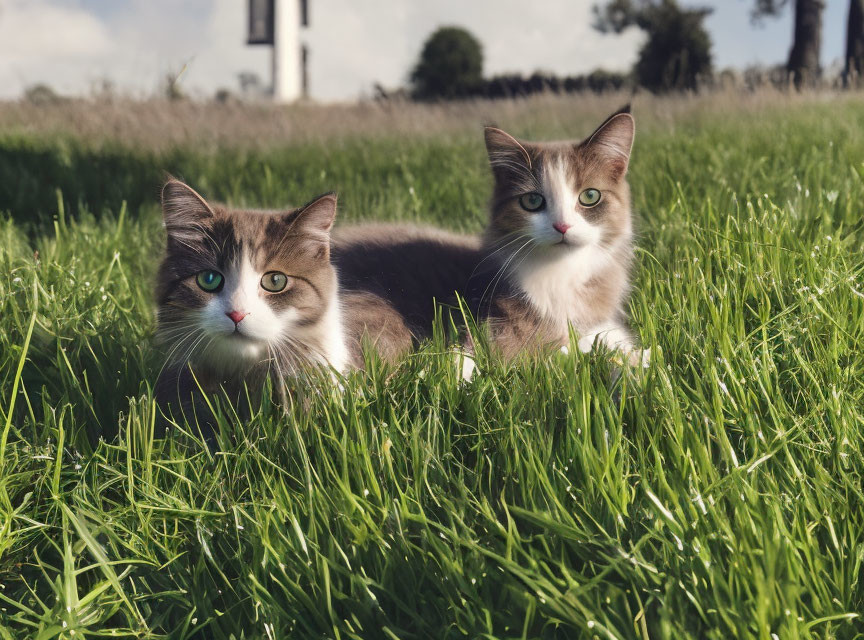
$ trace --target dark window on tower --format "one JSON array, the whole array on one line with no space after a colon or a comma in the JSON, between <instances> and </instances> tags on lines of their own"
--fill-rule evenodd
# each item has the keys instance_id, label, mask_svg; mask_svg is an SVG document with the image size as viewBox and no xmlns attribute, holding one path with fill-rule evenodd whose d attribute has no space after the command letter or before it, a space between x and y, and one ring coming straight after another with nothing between
<instances>
[{"instance_id":1,"label":"dark window on tower","mask_svg":"<svg viewBox=\"0 0 864 640\"><path fill-rule=\"evenodd\" d=\"M301 20L301 27L309 27L309 9L308 0L300 0Z\"/></svg>"},{"instance_id":2,"label":"dark window on tower","mask_svg":"<svg viewBox=\"0 0 864 640\"><path fill-rule=\"evenodd\" d=\"M269 45L274 44L274 0L249 0L249 18L248 45L264 44Z\"/></svg>"}]
</instances>

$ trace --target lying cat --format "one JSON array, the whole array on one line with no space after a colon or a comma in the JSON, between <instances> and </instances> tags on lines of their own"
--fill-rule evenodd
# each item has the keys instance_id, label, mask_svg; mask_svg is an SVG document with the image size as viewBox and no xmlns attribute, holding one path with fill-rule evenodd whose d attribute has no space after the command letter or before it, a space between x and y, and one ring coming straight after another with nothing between
<instances>
[{"instance_id":1,"label":"lying cat","mask_svg":"<svg viewBox=\"0 0 864 640\"><path fill-rule=\"evenodd\" d=\"M162 191L163 220L167 235L166 253L159 269L157 288L158 320L157 337L168 353L155 390L160 405L175 404L184 409L203 410L190 400L199 387L208 393L225 393L234 398L244 395L244 384L255 389L270 375L280 383L274 386L284 394L282 380L310 368L330 367L342 373L348 365L348 354L344 344L336 274L330 262L329 234L336 212L336 196L326 194L298 209L286 211L235 210L209 203L184 183L171 179Z\"/></svg>"},{"instance_id":2,"label":"lying cat","mask_svg":"<svg viewBox=\"0 0 864 640\"><path fill-rule=\"evenodd\" d=\"M525 143L496 128L486 128L486 146L495 182L486 232L479 238L402 225L357 226L335 230L332 259L339 268L341 289L352 322L345 332L355 359L362 336L367 335L385 357L396 358L431 334L435 312L433 301L455 304L454 293L463 299L476 320L488 328L492 347L507 359L527 351L550 347L567 348L571 328L577 333L581 350L589 350L597 340L623 353L631 364L638 365L648 355L638 351L626 325L624 308L629 287L629 273L633 255L630 195L626 175L636 127L627 107L613 114L583 142ZM467 333L464 348L470 354L474 347ZM470 377L470 363L464 375Z\"/></svg>"}]
</instances>

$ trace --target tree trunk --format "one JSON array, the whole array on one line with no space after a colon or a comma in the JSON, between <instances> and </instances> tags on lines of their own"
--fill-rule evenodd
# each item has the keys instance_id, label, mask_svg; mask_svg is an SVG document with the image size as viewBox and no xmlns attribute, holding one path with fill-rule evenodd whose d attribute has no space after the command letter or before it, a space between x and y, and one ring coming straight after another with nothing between
<instances>
[{"instance_id":1,"label":"tree trunk","mask_svg":"<svg viewBox=\"0 0 864 640\"><path fill-rule=\"evenodd\" d=\"M787 66L797 89L814 84L818 79L821 71L819 62L821 43L822 15L825 5L825 0L795 0L794 39Z\"/></svg>"},{"instance_id":2,"label":"tree trunk","mask_svg":"<svg viewBox=\"0 0 864 640\"><path fill-rule=\"evenodd\" d=\"M847 37L844 76L844 86L849 87L860 86L862 82L862 72L864 72L864 0L850 0L850 4L847 27Z\"/></svg>"}]
</instances>

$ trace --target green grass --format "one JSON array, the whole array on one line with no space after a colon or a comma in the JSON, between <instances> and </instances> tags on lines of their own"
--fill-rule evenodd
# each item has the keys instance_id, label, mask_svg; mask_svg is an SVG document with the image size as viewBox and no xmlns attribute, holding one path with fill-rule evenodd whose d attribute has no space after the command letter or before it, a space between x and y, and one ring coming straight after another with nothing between
<instances>
[{"instance_id":1,"label":"green grass","mask_svg":"<svg viewBox=\"0 0 864 640\"><path fill-rule=\"evenodd\" d=\"M449 356L433 344L395 368L374 365L347 380L342 395L325 387L287 417L268 403L248 422L223 412L217 454L194 439L187 424L158 429L150 390L161 362L152 347L152 278L162 242L155 199L161 169L181 174L209 196L253 204L299 203L324 190L339 188L343 221L370 217L432 221L455 229L479 230L490 185L480 136L348 139L332 143L255 151L88 149L83 143L10 134L0 139L0 269L0 637L341 638L864 638L864 482L864 109L854 100L685 119L673 128L651 121L640 128L630 176L641 221L631 324L654 354L650 369L615 381L608 353L562 356L505 367L480 357L481 374L467 387L460 386ZM547 136L581 135L553 126L514 132Z\"/></svg>"}]
</instances>

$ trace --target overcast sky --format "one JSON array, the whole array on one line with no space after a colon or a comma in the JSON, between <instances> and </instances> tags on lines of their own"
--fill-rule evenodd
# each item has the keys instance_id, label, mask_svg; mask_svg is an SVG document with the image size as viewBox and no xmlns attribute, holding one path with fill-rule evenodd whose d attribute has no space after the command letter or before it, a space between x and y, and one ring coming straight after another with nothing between
<instances>
[{"instance_id":1,"label":"overcast sky","mask_svg":"<svg viewBox=\"0 0 864 640\"><path fill-rule=\"evenodd\" d=\"M247 0L0 0L0 98L17 97L26 87L42 82L65 94L85 94L104 77L111 80L118 89L138 95L151 94L166 74L188 66L181 83L192 94L211 95L217 88L237 89L237 73L249 70L269 79L269 48L245 46ZM600 67L610 70L627 70L635 58L642 35L637 30L619 36L599 34L591 29L590 8L594 0L310 0L311 24L301 35L310 47L310 86L312 97L325 101L349 100L368 93L375 82L391 88L404 83L427 35L440 25L463 25L478 37L484 47L486 73L548 71L562 75L584 73ZM706 24L713 38L715 67L743 67L756 63L771 64L785 62L791 42L791 10L757 28L748 21L753 0L707 0L682 3L715 7ZM848 0L828 0L824 24L822 62L826 66L842 58Z\"/></svg>"}]
</instances>

